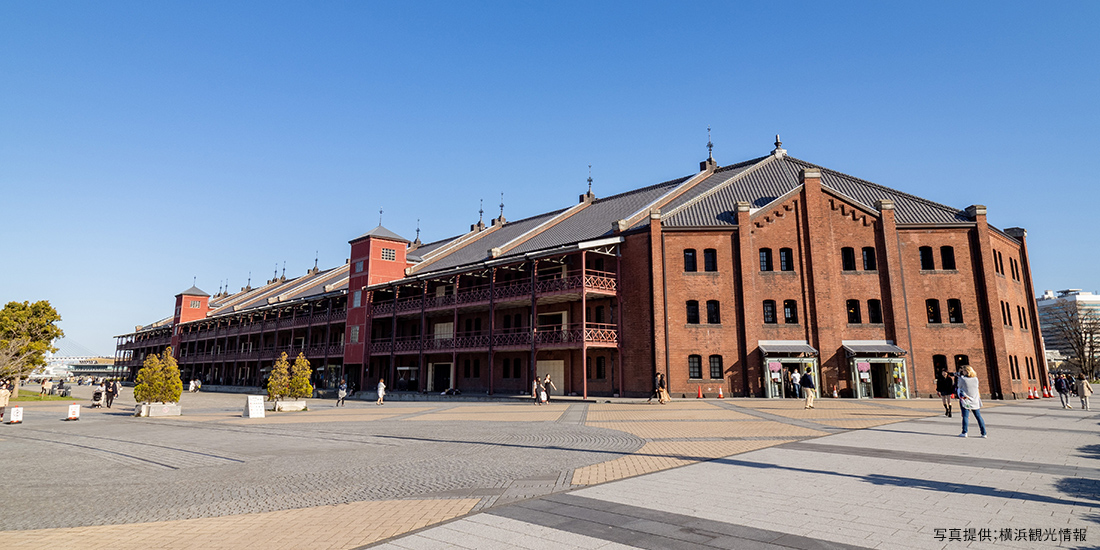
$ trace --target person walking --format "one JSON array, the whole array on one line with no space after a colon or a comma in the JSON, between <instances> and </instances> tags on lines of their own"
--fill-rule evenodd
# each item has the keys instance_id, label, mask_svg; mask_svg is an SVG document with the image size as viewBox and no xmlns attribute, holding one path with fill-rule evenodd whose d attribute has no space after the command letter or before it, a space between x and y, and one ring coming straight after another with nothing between
<instances>
[{"instance_id":1,"label":"person walking","mask_svg":"<svg viewBox=\"0 0 1100 550\"><path fill-rule=\"evenodd\" d=\"M2 421L8 404L11 393L8 382L4 381L5 382L0 382L0 421Z\"/></svg>"},{"instance_id":2,"label":"person walking","mask_svg":"<svg viewBox=\"0 0 1100 550\"><path fill-rule=\"evenodd\" d=\"M937 381L937 392L941 397L942 403L945 409L945 416L952 417L952 400L954 396L955 388L955 381L951 373L945 370Z\"/></svg>"},{"instance_id":3,"label":"person walking","mask_svg":"<svg viewBox=\"0 0 1100 550\"><path fill-rule=\"evenodd\" d=\"M1054 381L1054 387L1059 396L1063 409L1071 409L1070 400L1070 392L1071 390L1070 383L1065 374L1059 374Z\"/></svg>"},{"instance_id":4,"label":"person walking","mask_svg":"<svg viewBox=\"0 0 1100 550\"><path fill-rule=\"evenodd\" d=\"M533 403L537 405L542 405L542 397L541 399L542 389L541 379L536 375L533 380L532 385L532 393Z\"/></svg>"},{"instance_id":5,"label":"person walking","mask_svg":"<svg viewBox=\"0 0 1100 550\"><path fill-rule=\"evenodd\" d=\"M666 404L671 401L671 399L667 390L667 384L664 377L663 373L658 375L658 384L659 404Z\"/></svg>"},{"instance_id":6,"label":"person walking","mask_svg":"<svg viewBox=\"0 0 1100 550\"><path fill-rule=\"evenodd\" d=\"M814 399L816 396L816 384L813 378L812 371L808 367L805 373L800 378L801 388L805 396L805 402L804 409L814 409Z\"/></svg>"},{"instance_id":7,"label":"person walking","mask_svg":"<svg viewBox=\"0 0 1100 550\"><path fill-rule=\"evenodd\" d=\"M345 380L341 379L340 383L338 386L337 396L338 398L335 406L338 407L342 405L346 406L345 399L347 395L347 385Z\"/></svg>"},{"instance_id":8,"label":"person walking","mask_svg":"<svg viewBox=\"0 0 1100 550\"><path fill-rule=\"evenodd\" d=\"M386 386L384 382L384 378L380 378L377 387L377 393L378 397L376 403L378 405L383 405L384 398L385 394Z\"/></svg>"},{"instance_id":9,"label":"person walking","mask_svg":"<svg viewBox=\"0 0 1100 550\"><path fill-rule=\"evenodd\" d=\"M987 432L983 417L980 412L981 404L979 385L975 370L967 364L961 370L956 390L962 411L962 432L959 437L968 437L969 413L973 413L978 422L982 438L987 438Z\"/></svg>"},{"instance_id":10,"label":"person walking","mask_svg":"<svg viewBox=\"0 0 1100 550\"><path fill-rule=\"evenodd\" d=\"M1083 410L1088 411L1090 410L1089 403L1089 397L1093 392L1092 388L1087 378L1084 374L1081 374L1076 382L1076 388L1078 396L1080 399Z\"/></svg>"},{"instance_id":11,"label":"person walking","mask_svg":"<svg viewBox=\"0 0 1100 550\"><path fill-rule=\"evenodd\" d=\"M105 404L107 408L111 408L114 400L117 396L119 392L119 387L117 381L108 381L105 387Z\"/></svg>"},{"instance_id":12,"label":"person walking","mask_svg":"<svg viewBox=\"0 0 1100 550\"><path fill-rule=\"evenodd\" d=\"M542 398L545 403L549 403L548 397L550 388L557 389L553 382L552 382L550 373L547 373L543 381L542 386Z\"/></svg>"},{"instance_id":13,"label":"person walking","mask_svg":"<svg viewBox=\"0 0 1100 550\"><path fill-rule=\"evenodd\" d=\"M790 380L792 387L793 397L798 398L802 398L801 391L801 375L797 369L790 373Z\"/></svg>"},{"instance_id":14,"label":"person walking","mask_svg":"<svg viewBox=\"0 0 1100 550\"><path fill-rule=\"evenodd\" d=\"M660 401L661 397L660 392L661 382L663 375L662 373L657 373L654 378L654 388L652 394L647 401L647 404L650 404L655 396Z\"/></svg>"}]
</instances>

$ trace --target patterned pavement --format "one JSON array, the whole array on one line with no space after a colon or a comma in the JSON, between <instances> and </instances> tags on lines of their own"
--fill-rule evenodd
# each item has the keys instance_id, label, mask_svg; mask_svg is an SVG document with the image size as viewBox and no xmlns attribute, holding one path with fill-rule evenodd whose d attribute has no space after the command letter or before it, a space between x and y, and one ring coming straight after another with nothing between
<instances>
[{"instance_id":1,"label":"patterned pavement","mask_svg":"<svg viewBox=\"0 0 1100 550\"><path fill-rule=\"evenodd\" d=\"M133 398L125 392L112 410L83 410L81 422L61 422L67 402L28 404L23 426L0 425L0 447L10 482L0 486L0 502L19 504L0 510L0 538L5 548L239 548L244 540L248 546L351 549L478 511L495 509L541 497L835 433L939 415L942 411L937 401L877 402L823 399L809 412L794 400L677 400L668 405L646 404L643 399L590 403L564 400L539 408L528 403L396 402L382 406L356 401L337 409L330 400L310 400L309 412L272 414L262 420L241 418L245 396L226 394L184 394L184 416L170 419L132 419Z\"/></svg>"}]
</instances>

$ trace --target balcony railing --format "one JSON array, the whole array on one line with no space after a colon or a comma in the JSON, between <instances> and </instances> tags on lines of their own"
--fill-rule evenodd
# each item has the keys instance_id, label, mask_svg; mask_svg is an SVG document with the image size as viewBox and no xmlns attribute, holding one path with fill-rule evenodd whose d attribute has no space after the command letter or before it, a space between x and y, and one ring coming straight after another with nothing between
<instances>
[{"instance_id":1,"label":"balcony railing","mask_svg":"<svg viewBox=\"0 0 1100 550\"><path fill-rule=\"evenodd\" d=\"M396 304L392 299L373 304L372 315L376 317L387 316L395 313L406 313L422 309L431 310L453 306L489 302L491 297L496 301L506 301L531 295L531 281L520 281L497 285L492 289L487 285L459 288L457 294L440 296L432 295L425 296L417 295L397 299ZM543 294L585 289L614 293L617 289L617 278L615 273L588 270L582 271L578 270L562 275L541 277L535 284L535 294Z\"/></svg>"},{"instance_id":2,"label":"balcony railing","mask_svg":"<svg viewBox=\"0 0 1100 550\"><path fill-rule=\"evenodd\" d=\"M533 334L529 331L508 331L498 332L491 335L486 332L459 333L451 337L440 337L429 334L425 339L418 336L404 336L391 340L387 338L372 342L369 351L371 355L421 351L421 346L425 353L446 351L479 350L487 350L491 339L494 348L517 347L530 347L533 336L536 347L561 346L579 346L583 343L594 344L609 344L613 345L617 343L617 327L611 324L589 323L583 327L579 323L566 325L551 325L539 326Z\"/></svg>"}]
</instances>

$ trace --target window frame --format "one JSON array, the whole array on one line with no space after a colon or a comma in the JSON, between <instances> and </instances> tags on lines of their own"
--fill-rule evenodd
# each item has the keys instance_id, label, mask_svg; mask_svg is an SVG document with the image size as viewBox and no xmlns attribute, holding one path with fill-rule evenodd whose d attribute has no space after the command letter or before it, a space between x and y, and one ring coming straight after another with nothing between
<instances>
[{"instance_id":1,"label":"window frame","mask_svg":"<svg viewBox=\"0 0 1100 550\"><path fill-rule=\"evenodd\" d=\"M862 258L863 270L875 272L877 271L877 252L875 247L862 247Z\"/></svg>"},{"instance_id":2,"label":"window frame","mask_svg":"<svg viewBox=\"0 0 1100 550\"><path fill-rule=\"evenodd\" d=\"M764 247L759 249L759 264L761 272L772 272L774 267L772 259L772 249Z\"/></svg>"},{"instance_id":3,"label":"window frame","mask_svg":"<svg viewBox=\"0 0 1100 550\"><path fill-rule=\"evenodd\" d=\"M380 258L385 261L396 261L396 257L397 257L395 248L388 248L382 247L380 254Z\"/></svg>"},{"instance_id":4,"label":"window frame","mask_svg":"<svg viewBox=\"0 0 1100 550\"><path fill-rule=\"evenodd\" d=\"M696 249L688 248L683 251L684 272L697 272L697 258Z\"/></svg>"},{"instance_id":5,"label":"window frame","mask_svg":"<svg viewBox=\"0 0 1100 550\"><path fill-rule=\"evenodd\" d=\"M780 271L787 272L791 272L795 271L794 266L794 262L793 249L789 248L780 248L779 252L780 266Z\"/></svg>"},{"instance_id":6,"label":"window frame","mask_svg":"<svg viewBox=\"0 0 1100 550\"><path fill-rule=\"evenodd\" d=\"M927 324L942 324L943 317L939 299L930 298L925 300L925 307Z\"/></svg>"},{"instance_id":7,"label":"window frame","mask_svg":"<svg viewBox=\"0 0 1100 550\"><path fill-rule=\"evenodd\" d=\"M870 299L867 301L868 319L868 324L884 324L882 311L881 300L877 299Z\"/></svg>"},{"instance_id":8,"label":"window frame","mask_svg":"<svg viewBox=\"0 0 1100 550\"><path fill-rule=\"evenodd\" d=\"M721 322L720 304L718 300L706 300L707 324L717 325L722 323Z\"/></svg>"},{"instance_id":9,"label":"window frame","mask_svg":"<svg viewBox=\"0 0 1100 550\"><path fill-rule=\"evenodd\" d=\"M763 300L763 320L764 324L778 324L776 306L776 300Z\"/></svg>"},{"instance_id":10,"label":"window frame","mask_svg":"<svg viewBox=\"0 0 1100 550\"><path fill-rule=\"evenodd\" d=\"M798 309L797 300L792 300L788 299L783 301L784 324L799 324L798 313Z\"/></svg>"},{"instance_id":11,"label":"window frame","mask_svg":"<svg viewBox=\"0 0 1100 550\"><path fill-rule=\"evenodd\" d=\"M956 298L947 299L947 316L949 324L961 324L965 323L962 308L961 300Z\"/></svg>"},{"instance_id":12,"label":"window frame","mask_svg":"<svg viewBox=\"0 0 1100 550\"><path fill-rule=\"evenodd\" d=\"M841 251L842 271L848 272L857 270L857 268L854 251L854 247L843 247Z\"/></svg>"},{"instance_id":13,"label":"window frame","mask_svg":"<svg viewBox=\"0 0 1100 550\"><path fill-rule=\"evenodd\" d=\"M700 317L699 304L697 300L686 300L686 324L700 324Z\"/></svg>"},{"instance_id":14,"label":"window frame","mask_svg":"<svg viewBox=\"0 0 1100 550\"><path fill-rule=\"evenodd\" d=\"M957 270L957 265L953 246L944 245L940 247L941 265L941 269L953 271Z\"/></svg>"},{"instance_id":15,"label":"window frame","mask_svg":"<svg viewBox=\"0 0 1100 550\"><path fill-rule=\"evenodd\" d=\"M935 261L933 249L931 246L923 246L918 249L920 261L920 271L935 271Z\"/></svg>"},{"instance_id":16,"label":"window frame","mask_svg":"<svg viewBox=\"0 0 1100 550\"><path fill-rule=\"evenodd\" d=\"M724 379L724 367L721 355L713 354L708 357L709 374L711 380L720 380ZM715 376L716 368L718 376Z\"/></svg>"},{"instance_id":17,"label":"window frame","mask_svg":"<svg viewBox=\"0 0 1100 550\"><path fill-rule=\"evenodd\" d=\"M716 249L704 249L703 253L704 265L704 272L718 272L717 252Z\"/></svg>"},{"instance_id":18,"label":"window frame","mask_svg":"<svg viewBox=\"0 0 1100 550\"><path fill-rule=\"evenodd\" d=\"M862 315L860 301L856 299L848 299L846 301L845 308L847 316L847 324L862 324Z\"/></svg>"},{"instance_id":19,"label":"window frame","mask_svg":"<svg viewBox=\"0 0 1100 550\"><path fill-rule=\"evenodd\" d=\"M688 378L691 380L702 380L702 359L701 355L693 354L688 356Z\"/></svg>"}]
</instances>

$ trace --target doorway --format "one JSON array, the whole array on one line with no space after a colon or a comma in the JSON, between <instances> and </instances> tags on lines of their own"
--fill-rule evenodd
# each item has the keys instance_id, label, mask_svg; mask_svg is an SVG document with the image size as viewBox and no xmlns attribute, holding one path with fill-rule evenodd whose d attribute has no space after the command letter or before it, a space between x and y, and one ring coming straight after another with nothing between
<instances>
[{"instance_id":1,"label":"doorway","mask_svg":"<svg viewBox=\"0 0 1100 550\"><path fill-rule=\"evenodd\" d=\"M537 374L540 378L544 378L549 373L552 381L556 389L548 386L546 390L549 395L555 395L560 396L565 395L564 372L564 360L548 361L541 360L537 362Z\"/></svg>"},{"instance_id":2,"label":"doorway","mask_svg":"<svg viewBox=\"0 0 1100 550\"><path fill-rule=\"evenodd\" d=\"M429 365L428 382L428 386L427 391L431 392L436 391L441 392L451 388L453 365L452 363L433 363Z\"/></svg>"}]
</instances>

